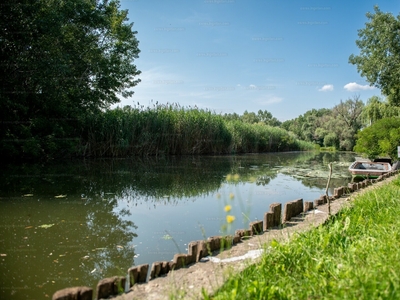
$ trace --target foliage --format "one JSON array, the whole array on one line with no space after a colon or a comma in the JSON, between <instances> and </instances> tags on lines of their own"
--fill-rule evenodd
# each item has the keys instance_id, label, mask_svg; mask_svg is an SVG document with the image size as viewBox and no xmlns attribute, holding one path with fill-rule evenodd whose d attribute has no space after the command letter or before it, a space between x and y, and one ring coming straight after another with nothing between
<instances>
[{"instance_id":1,"label":"foliage","mask_svg":"<svg viewBox=\"0 0 400 300\"><path fill-rule=\"evenodd\" d=\"M289 120L282 123L281 127L296 134L300 139L311 142L315 142L321 145L321 137L316 134L317 129L321 127L320 121L323 117L331 114L331 110L327 109L321 109L319 110L313 109L308 111L303 115L301 115L293 120Z\"/></svg>"},{"instance_id":2,"label":"foliage","mask_svg":"<svg viewBox=\"0 0 400 300\"><path fill-rule=\"evenodd\" d=\"M107 111L101 114L91 115L86 118L86 132L82 139L81 155L99 157L120 157L138 155L142 156L153 155L207 154L226 153L229 148L231 137L221 117L207 110L202 110L195 108L187 109L173 104L161 105L157 103L147 109L142 106L118 108Z\"/></svg>"},{"instance_id":3,"label":"foliage","mask_svg":"<svg viewBox=\"0 0 400 300\"><path fill-rule=\"evenodd\" d=\"M235 113L231 114L225 114L224 117L225 119L230 121L235 120L240 120L246 123L252 124L259 123L271 126L280 126L281 122L277 119L269 112L267 110L263 110L265 111L259 110L256 115L254 112L249 112L246 110L241 116Z\"/></svg>"},{"instance_id":4,"label":"foliage","mask_svg":"<svg viewBox=\"0 0 400 300\"><path fill-rule=\"evenodd\" d=\"M400 211L399 191L400 180L396 179L392 184L365 193L357 198L353 203L352 207L347 207L325 224L308 232L299 234L286 244L273 241L268 245L260 263L249 266L239 274L232 274L224 286L211 297L204 295L206 299L396 299L400 297L400 292L397 282L400 264L398 249L400 238L397 229L400 222L398 215Z\"/></svg>"},{"instance_id":5,"label":"foliage","mask_svg":"<svg viewBox=\"0 0 400 300\"><path fill-rule=\"evenodd\" d=\"M346 127L350 128L354 130L358 130L361 127L360 118L361 113L364 106L363 102L359 98L359 96L354 96L353 99L349 99L344 102L340 100L340 104L335 106L333 109L333 117L337 117L345 122Z\"/></svg>"},{"instance_id":6,"label":"foliage","mask_svg":"<svg viewBox=\"0 0 400 300\"><path fill-rule=\"evenodd\" d=\"M353 150L360 153L364 153L370 158L374 158L378 156L389 156L393 159L397 158L397 146L399 146L400 140L400 118L385 118L377 121L370 126L361 130L358 134L358 138L355 146Z\"/></svg>"},{"instance_id":7,"label":"foliage","mask_svg":"<svg viewBox=\"0 0 400 300\"><path fill-rule=\"evenodd\" d=\"M231 153L265 152L289 151L298 150L310 150L314 147L309 143L302 143L292 134L283 129L276 127L267 126L260 124L251 124L238 121L227 122L227 127L232 135Z\"/></svg>"},{"instance_id":8,"label":"foliage","mask_svg":"<svg viewBox=\"0 0 400 300\"><path fill-rule=\"evenodd\" d=\"M133 24L127 24L127 11L119 9L119 0L108 1L104 0L74 0L70 1L50 0L27 1L23 0L4 0L0 6L0 53L1 69L0 74L1 86L0 117L2 121L0 133L1 146L0 151L3 157L24 157L37 158L45 156L62 156L74 150L78 143L78 138L83 117L87 114L94 114L114 103L119 101L118 95L127 96L133 93L127 89L135 86L140 81L134 78L140 73L132 62L138 57L138 42L132 29Z\"/></svg>"},{"instance_id":9,"label":"foliage","mask_svg":"<svg viewBox=\"0 0 400 300\"><path fill-rule=\"evenodd\" d=\"M390 104L387 100L383 100L376 96L372 96L367 102L367 104L364 108L362 112L361 118L364 126L368 126L380 119L400 116L400 107Z\"/></svg>"},{"instance_id":10,"label":"foliage","mask_svg":"<svg viewBox=\"0 0 400 300\"><path fill-rule=\"evenodd\" d=\"M80 155L99 157L120 157L138 155L142 156L153 155L212 154L283 151L292 150L309 150L313 148L309 143L301 142L285 130L280 128L268 126L259 123L251 124L239 120L227 121L223 117L208 110L203 110L196 107L185 108L175 104L163 105L156 103L151 107L145 108L141 106L118 108L101 113L87 116L84 133L81 139Z\"/></svg>"},{"instance_id":11,"label":"foliage","mask_svg":"<svg viewBox=\"0 0 400 300\"><path fill-rule=\"evenodd\" d=\"M284 122L281 127L294 133L301 139L307 141L312 142L324 147L334 147L339 150L352 150L355 143L355 133L362 127L361 116L364 105L357 95L352 98L342 101L332 109L322 109L318 110L314 109L309 111L293 120L287 121Z\"/></svg>"},{"instance_id":12,"label":"foliage","mask_svg":"<svg viewBox=\"0 0 400 300\"><path fill-rule=\"evenodd\" d=\"M400 29L400 14L397 18L390 13L384 13L380 11L378 6L375 6L373 13L368 12L366 15L369 21L365 24L365 28L358 30L359 39L355 42L360 50L359 56L352 54L349 58L349 62L357 66L357 70L371 84L381 89L384 95L388 96L390 104L396 105L400 105L400 70L399 65L400 53L399 42L400 37L399 33Z\"/></svg>"}]
</instances>

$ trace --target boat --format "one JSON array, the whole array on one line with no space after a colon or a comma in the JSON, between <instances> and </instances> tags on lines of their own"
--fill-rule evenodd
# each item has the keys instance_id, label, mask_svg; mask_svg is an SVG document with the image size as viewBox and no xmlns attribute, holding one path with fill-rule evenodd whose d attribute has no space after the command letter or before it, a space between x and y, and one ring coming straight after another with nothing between
<instances>
[{"instance_id":1,"label":"boat","mask_svg":"<svg viewBox=\"0 0 400 300\"><path fill-rule=\"evenodd\" d=\"M392 171L392 166L390 162L386 161L373 161L362 159L364 160L357 160L349 166L349 170L353 177L353 179L375 179L384 174Z\"/></svg>"}]
</instances>

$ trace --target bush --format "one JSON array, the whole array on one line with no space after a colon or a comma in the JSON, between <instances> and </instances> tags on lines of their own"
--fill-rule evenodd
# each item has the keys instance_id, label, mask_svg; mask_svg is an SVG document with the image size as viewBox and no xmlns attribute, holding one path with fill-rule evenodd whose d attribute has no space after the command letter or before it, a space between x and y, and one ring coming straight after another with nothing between
<instances>
[{"instance_id":1,"label":"bush","mask_svg":"<svg viewBox=\"0 0 400 300\"><path fill-rule=\"evenodd\" d=\"M358 132L357 136L358 138L355 146L353 151L366 154L370 158L374 158L378 156L389 156L393 159L397 158L397 148L400 144L400 118L394 117L392 118L385 118L377 121L370 126Z\"/></svg>"}]
</instances>

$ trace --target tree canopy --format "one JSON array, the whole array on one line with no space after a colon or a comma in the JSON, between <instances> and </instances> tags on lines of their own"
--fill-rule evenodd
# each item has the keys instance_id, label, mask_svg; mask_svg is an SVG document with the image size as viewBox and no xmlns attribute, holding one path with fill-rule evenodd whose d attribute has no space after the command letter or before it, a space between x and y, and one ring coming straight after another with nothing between
<instances>
[{"instance_id":1,"label":"tree canopy","mask_svg":"<svg viewBox=\"0 0 400 300\"><path fill-rule=\"evenodd\" d=\"M225 114L224 117L227 120L240 120L246 123L253 124L257 123L272 126L276 126L276 127L281 125L281 123L277 118L273 117L272 113L266 110L262 111L262 109L258 110L257 114L253 112L244 111L243 115L238 115L237 113L229 114Z\"/></svg>"},{"instance_id":2,"label":"tree canopy","mask_svg":"<svg viewBox=\"0 0 400 300\"><path fill-rule=\"evenodd\" d=\"M390 104L387 99L382 99L376 96L372 96L367 102L367 104L364 108L362 113L362 117L364 125L368 126L381 119L385 118L396 117L400 116L400 106L395 106Z\"/></svg>"},{"instance_id":3,"label":"tree canopy","mask_svg":"<svg viewBox=\"0 0 400 300\"><path fill-rule=\"evenodd\" d=\"M393 117L391 118L387 118L381 119L377 121L370 126L358 132L358 138L355 146L353 150L360 153L364 153L370 158L375 158L378 156L389 156L393 159L397 159L397 146L399 146L400 136L400 118Z\"/></svg>"},{"instance_id":4,"label":"tree canopy","mask_svg":"<svg viewBox=\"0 0 400 300\"><path fill-rule=\"evenodd\" d=\"M374 13L368 12L366 15L369 21L366 23L365 28L358 30L359 39L355 42L360 50L360 54L356 55L352 54L349 58L349 62L357 67L358 72L372 85L381 89L382 93L387 96L391 104L400 105L400 14L396 17L389 13L384 13L380 11L378 6L374 6Z\"/></svg>"},{"instance_id":5,"label":"tree canopy","mask_svg":"<svg viewBox=\"0 0 400 300\"><path fill-rule=\"evenodd\" d=\"M318 144L318 145L328 147L333 147L337 149L351 151L355 143L356 133L362 126L361 119L361 115L364 105L357 95L350 99L350 98L345 101L340 101L340 103L331 109L313 109L293 120L286 121L281 125L285 129L294 132L300 139Z\"/></svg>"},{"instance_id":6,"label":"tree canopy","mask_svg":"<svg viewBox=\"0 0 400 300\"><path fill-rule=\"evenodd\" d=\"M66 146L70 145L81 117L108 107L112 104L119 102L118 96L130 96L133 92L129 89L137 85L140 80L136 78L140 73L133 63L139 53L136 32L132 30L133 23L127 23L127 11L119 9L119 0L39 0L35 1L21 0L4 0L0 5L0 58L1 64L0 79L2 83L0 90L0 117L2 121L0 135L1 144L0 151L3 155L23 155L29 152L39 156L52 152L62 151Z\"/></svg>"}]
</instances>

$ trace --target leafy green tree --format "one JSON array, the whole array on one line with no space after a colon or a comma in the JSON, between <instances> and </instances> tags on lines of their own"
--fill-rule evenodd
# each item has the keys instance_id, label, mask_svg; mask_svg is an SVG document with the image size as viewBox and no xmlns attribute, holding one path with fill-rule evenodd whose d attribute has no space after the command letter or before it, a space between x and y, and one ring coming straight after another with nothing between
<instances>
[{"instance_id":1,"label":"leafy green tree","mask_svg":"<svg viewBox=\"0 0 400 300\"><path fill-rule=\"evenodd\" d=\"M272 115L272 113L266 110L262 111L263 110L259 110L257 114L258 120L263 123L270 126L280 126L281 124L281 122Z\"/></svg>"},{"instance_id":2,"label":"leafy green tree","mask_svg":"<svg viewBox=\"0 0 400 300\"><path fill-rule=\"evenodd\" d=\"M324 145L324 140L326 135L327 136L329 133L330 132L321 127L317 127L314 134L315 138L315 142L320 145Z\"/></svg>"},{"instance_id":3,"label":"leafy green tree","mask_svg":"<svg viewBox=\"0 0 400 300\"><path fill-rule=\"evenodd\" d=\"M260 120L258 116L253 112L249 112L246 110L240 118L243 122L247 123L252 124L260 122Z\"/></svg>"},{"instance_id":4,"label":"leafy green tree","mask_svg":"<svg viewBox=\"0 0 400 300\"><path fill-rule=\"evenodd\" d=\"M354 147L356 138L356 133L362 126L361 118L361 114L363 110L364 104L359 98L359 96L354 96L353 99L348 99L344 102L342 101L332 109L332 115L330 120L323 123L323 127L330 132L335 134L337 138L337 149L350 151Z\"/></svg>"},{"instance_id":5,"label":"leafy green tree","mask_svg":"<svg viewBox=\"0 0 400 300\"><path fill-rule=\"evenodd\" d=\"M236 113L231 113L233 114L229 113L230 114L225 113L223 116L224 119L228 121L239 120L240 120L240 116Z\"/></svg>"},{"instance_id":6,"label":"leafy green tree","mask_svg":"<svg viewBox=\"0 0 400 300\"><path fill-rule=\"evenodd\" d=\"M239 115L235 113L231 114L226 114L225 113L224 118L229 121L236 120L240 120L245 123L254 124L258 123L267 125L272 126L279 126L282 124L281 123L277 118L273 117L272 113L271 113L266 110L263 111L261 110L258 111L257 114L253 112L248 112L248 110L244 111L243 115Z\"/></svg>"},{"instance_id":7,"label":"leafy green tree","mask_svg":"<svg viewBox=\"0 0 400 300\"><path fill-rule=\"evenodd\" d=\"M400 116L400 107L392 105L387 100L383 100L377 96L373 96L367 101L367 105L364 108L361 115L364 126L368 126L380 119L393 117Z\"/></svg>"},{"instance_id":8,"label":"leafy green tree","mask_svg":"<svg viewBox=\"0 0 400 300\"><path fill-rule=\"evenodd\" d=\"M330 147L334 147L340 150L352 150L355 143L355 133L361 128L362 124L360 116L364 106L363 102L359 98L358 96L354 96L353 99L342 101L332 109L314 109L309 111L295 119L283 122L281 127L296 134L300 139L311 142L316 143L321 146Z\"/></svg>"},{"instance_id":9,"label":"leafy green tree","mask_svg":"<svg viewBox=\"0 0 400 300\"><path fill-rule=\"evenodd\" d=\"M83 118L87 115L96 113L119 101L118 95L128 96L133 93L130 89L140 81L135 77L140 74L133 62L139 55L138 42L131 24L127 23L127 11L119 9L119 0L72 0L68 1L56 0L4 0L0 6L0 58L1 64L0 79L2 83L0 90L0 117L2 121L0 133L0 152L3 157L29 157L34 158L66 154L71 148L76 147Z\"/></svg>"},{"instance_id":10,"label":"leafy green tree","mask_svg":"<svg viewBox=\"0 0 400 300\"><path fill-rule=\"evenodd\" d=\"M354 96L353 99L349 99L344 102L340 100L340 104L336 105L333 109L333 117L343 120L347 127L352 129L356 132L357 130L361 128L361 114L363 110L364 104L360 99L359 96Z\"/></svg>"},{"instance_id":11,"label":"leafy green tree","mask_svg":"<svg viewBox=\"0 0 400 300\"><path fill-rule=\"evenodd\" d=\"M357 70L371 84L381 89L384 95L388 96L390 104L400 105L400 49L399 45L400 39L400 14L397 18L390 13L384 13L379 10L378 6L374 6L374 13L368 12L366 15L369 21L365 24L365 28L358 30L359 39L355 42L360 50L359 56L352 54L349 58L350 63L357 66Z\"/></svg>"},{"instance_id":12,"label":"leafy green tree","mask_svg":"<svg viewBox=\"0 0 400 300\"><path fill-rule=\"evenodd\" d=\"M339 140L336 134L331 132L332 133L328 133L324 138L324 146L327 147L332 147L339 148Z\"/></svg>"},{"instance_id":13,"label":"leafy green tree","mask_svg":"<svg viewBox=\"0 0 400 300\"><path fill-rule=\"evenodd\" d=\"M323 127L324 122L326 122L326 117L330 115L333 112L329 109L321 109L317 110L313 109L309 111L293 120L286 121L282 123L281 127L296 134L299 138L306 141L313 142L317 143L322 146L323 144L323 136L321 137L322 130L317 131L318 128Z\"/></svg>"},{"instance_id":14,"label":"leafy green tree","mask_svg":"<svg viewBox=\"0 0 400 300\"><path fill-rule=\"evenodd\" d=\"M374 158L378 156L384 156L388 155L393 159L397 158L397 146L400 146L400 118L387 118L381 119L377 121L370 126L358 132L356 144L353 150L359 153L364 153L370 158Z\"/></svg>"}]
</instances>

